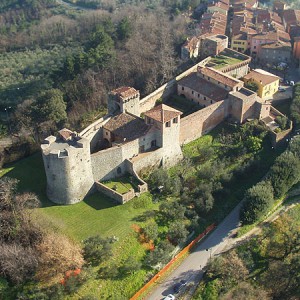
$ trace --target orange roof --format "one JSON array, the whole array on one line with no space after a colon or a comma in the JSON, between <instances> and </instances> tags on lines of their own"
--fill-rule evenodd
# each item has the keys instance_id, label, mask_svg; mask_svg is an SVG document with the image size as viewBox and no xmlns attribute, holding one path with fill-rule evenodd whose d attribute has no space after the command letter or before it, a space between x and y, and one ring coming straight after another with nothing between
<instances>
[{"instance_id":1,"label":"orange roof","mask_svg":"<svg viewBox=\"0 0 300 300\"><path fill-rule=\"evenodd\" d=\"M279 80L279 77L263 70L258 69L254 69L256 70L253 70L245 76L244 75L244 79L248 80L252 80L251 79L264 85L266 85L276 81Z\"/></svg>"},{"instance_id":2,"label":"orange roof","mask_svg":"<svg viewBox=\"0 0 300 300\"><path fill-rule=\"evenodd\" d=\"M182 114L183 113L171 107L164 104L161 104L146 112L144 115L159 122L164 123L165 123Z\"/></svg>"},{"instance_id":3,"label":"orange roof","mask_svg":"<svg viewBox=\"0 0 300 300\"><path fill-rule=\"evenodd\" d=\"M209 77L226 85L230 87L234 87L241 82L241 81L223 73L216 70L212 68L208 67L206 67L198 66L197 70L199 73Z\"/></svg>"},{"instance_id":4,"label":"orange roof","mask_svg":"<svg viewBox=\"0 0 300 300\"><path fill-rule=\"evenodd\" d=\"M122 99L123 99L137 95L140 92L131 87L121 87L116 89L110 92L112 93L110 94L117 95Z\"/></svg>"},{"instance_id":5,"label":"orange roof","mask_svg":"<svg viewBox=\"0 0 300 300\"><path fill-rule=\"evenodd\" d=\"M73 132L70 130L66 128L64 128L58 131L58 132L62 138L66 141L69 139L73 136Z\"/></svg>"}]
</instances>

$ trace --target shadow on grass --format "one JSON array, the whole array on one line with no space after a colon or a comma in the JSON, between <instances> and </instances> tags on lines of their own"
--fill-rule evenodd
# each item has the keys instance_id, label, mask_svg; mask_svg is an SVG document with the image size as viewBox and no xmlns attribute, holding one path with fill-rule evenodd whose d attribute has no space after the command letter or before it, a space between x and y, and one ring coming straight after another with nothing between
<instances>
[{"instance_id":1,"label":"shadow on grass","mask_svg":"<svg viewBox=\"0 0 300 300\"><path fill-rule=\"evenodd\" d=\"M100 193L96 191L95 192L84 199L83 202L85 203L96 210L102 210L106 209L119 205L111 199L103 194Z\"/></svg>"},{"instance_id":2,"label":"shadow on grass","mask_svg":"<svg viewBox=\"0 0 300 300\"><path fill-rule=\"evenodd\" d=\"M31 156L23 159L13 164L5 166L12 169L4 175L19 180L18 186L18 190L20 193L25 192L32 192L38 195L41 202L43 208L53 206L61 206L52 202L47 198L46 191L46 175L44 171L44 167L41 152L39 152ZM111 199L104 195L99 193L100 192L95 192L82 201L96 210L106 209L117 205Z\"/></svg>"}]
</instances>

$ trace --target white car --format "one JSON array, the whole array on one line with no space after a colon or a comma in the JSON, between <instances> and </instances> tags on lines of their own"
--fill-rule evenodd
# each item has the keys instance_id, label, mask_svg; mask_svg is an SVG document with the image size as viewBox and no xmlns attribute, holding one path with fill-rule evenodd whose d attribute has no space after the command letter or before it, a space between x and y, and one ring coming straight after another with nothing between
<instances>
[{"instance_id":1,"label":"white car","mask_svg":"<svg viewBox=\"0 0 300 300\"><path fill-rule=\"evenodd\" d=\"M171 294L167 295L164 299L165 300L175 300L175 296Z\"/></svg>"}]
</instances>

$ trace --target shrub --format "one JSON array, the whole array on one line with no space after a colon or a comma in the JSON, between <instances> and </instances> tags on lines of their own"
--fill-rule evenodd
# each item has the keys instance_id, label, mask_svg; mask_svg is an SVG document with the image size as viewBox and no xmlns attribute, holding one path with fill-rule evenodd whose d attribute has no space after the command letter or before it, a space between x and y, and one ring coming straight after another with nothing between
<instances>
[{"instance_id":1,"label":"shrub","mask_svg":"<svg viewBox=\"0 0 300 300\"><path fill-rule=\"evenodd\" d=\"M276 159L274 164L271 169L268 177L271 182L274 189L274 195L277 199L282 196L295 184L300 180L300 162L298 158L290 151L286 151Z\"/></svg>"},{"instance_id":2,"label":"shrub","mask_svg":"<svg viewBox=\"0 0 300 300\"><path fill-rule=\"evenodd\" d=\"M98 235L94 236L92 236L82 242L84 243L83 251L84 259L89 263L94 266L99 264L104 261L108 258L110 257L112 250L112 245L111 247L112 242L113 242L111 238L103 238Z\"/></svg>"},{"instance_id":3,"label":"shrub","mask_svg":"<svg viewBox=\"0 0 300 300\"><path fill-rule=\"evenodd\" d=\"M244 199L244 203L241 210L240 217L243 224L249 224L253 223L259 219L263 215L264 215L274 202L273 189L270 182L263 181L251 188L246 191Z\"/></svg>"}]
</instances>

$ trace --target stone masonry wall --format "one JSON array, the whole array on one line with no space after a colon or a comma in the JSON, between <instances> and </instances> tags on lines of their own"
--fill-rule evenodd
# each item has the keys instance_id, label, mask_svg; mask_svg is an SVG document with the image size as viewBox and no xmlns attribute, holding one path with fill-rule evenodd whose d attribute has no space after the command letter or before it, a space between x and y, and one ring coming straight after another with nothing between
<instances>
[{"instance_id":1,"label":"stone masonry wall","mask_svg":"<svg viewBox=\"0 0 300 300\"><path fill-rule=\"evenodd\" d=\"M180 144L185 144L193 140L198 138L212 129L226 118L227 114L226 107L226 102L223 100L209 106L190 115L186 117L181 120L180 137Z\"/></svg>"},{"instance_id":2,"label":"stone masonry wall","mask_svg":"<svg viewBox=\"0 0 300 300\"><path fill-rule=\"evenodd\" d=\"M195 65L189 69L179 75L174 79L173 79L156 90L155 91L144 98L140 100L140 113L146 112L147 111L151 109L155 106L155 102L159 99L162 98L164 99L175 93L176 93L177 85L177 81L188 75L197 70L198 65L202 65L209 61L208 59L207 59Z\"/></svg>"},{"instance_id":3,"label":"stone masonry wall","mask_svg":"<svg viewBox=\"0 0 300 300\"><path fill-rule=\"evenodd\" d=\"M130 189L127 193L123 194L121 194L109 188L103 184L99 182L96 182L95 185L96 185L96 189L100 192L115 200L121 204L123 204L127 202L135 197L135 193L133 189Z\"/></svg>"}]
</instances>

